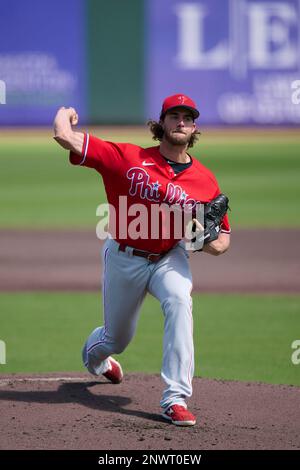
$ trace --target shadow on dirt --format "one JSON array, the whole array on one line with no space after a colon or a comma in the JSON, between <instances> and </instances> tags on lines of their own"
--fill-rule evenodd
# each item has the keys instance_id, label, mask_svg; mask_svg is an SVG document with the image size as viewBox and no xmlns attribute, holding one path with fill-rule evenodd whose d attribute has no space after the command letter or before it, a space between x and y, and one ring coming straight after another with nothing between
<instances>
[{"instance_id":1,"label":"shadow on dirt","mask_svg":"<svg viewBox=\"0 0 300 470\"><path fill-rule=\"evenodd\" d=\"M18 402L51 404L76 403L91 409L112 413L118 413L124 415L129 415L158 422L165 422L159 415L137 410L129 410L124 408L133 401L128 397L115 395L95 394L91 393L89 389L95 386L106 386L111 384L106 382L102 383L98 381L93 381L84 383L80 382L66 383L61 384L57 390L49 391L18 391L14 390L8 391L0 391L0 401L4 400Z\"/></svg>"}]
</instances>

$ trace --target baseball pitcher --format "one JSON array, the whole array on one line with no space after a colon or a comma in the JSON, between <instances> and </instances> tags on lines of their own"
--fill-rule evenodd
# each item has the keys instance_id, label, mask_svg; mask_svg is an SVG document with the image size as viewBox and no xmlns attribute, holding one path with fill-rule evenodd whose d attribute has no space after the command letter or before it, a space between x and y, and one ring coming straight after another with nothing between
<instances>
[{"instance_id":1,"label":"baseball pitcher","mask_svg":"<svg viewBox=\"0 0 300 470\"><path fill-rule=\"evenodd\" d=\"M139 313L146 294L150 293L159 300L164 317L164 337L161 375L165 385L161 400L162 416L171 423L180 426L193 426L197 418L187 409L187 400L192 394L192 381L194 369L193 325L191 292L192 288L192 278L188 260L189 252L184 241L185 226L180 233L174 230L174 217L166 217L167 210L174 209L191 215L193 236L192 242L202 237L202 246L194 256L199 256L199 264L205 254L220 255L230 247L230 227L227 214L228 200L220 191L214 174L188 152L197 139L199 133L195 121L199 116L199 112L193 100L181 93L168 97L164 100L158 121L149 121L149 127L154 139L160 144L145 149L133 144L108 142L87 133L79 132L74 129L79 119L74 108L59 108L54 123L54 139L65 149L70 150L70 164L94 168L102 177L108 201L117 216L109 221L109 236L104 243L103 254L103 325L96 328L87 339L82 350L83 361L89 372L97 376L102 374L113 383L121 383L123 376L121 365L111 356L123 352L134 336ZM142 231L132 230L135 225L136 206L143 214ZM193 212L200 203L204 206L204 220L199 221ZM157 207L161 209L159 221L153 222L152 215ZM121 206L119 200L126 198L127 214Z\"/></svg>"}]
</instances>

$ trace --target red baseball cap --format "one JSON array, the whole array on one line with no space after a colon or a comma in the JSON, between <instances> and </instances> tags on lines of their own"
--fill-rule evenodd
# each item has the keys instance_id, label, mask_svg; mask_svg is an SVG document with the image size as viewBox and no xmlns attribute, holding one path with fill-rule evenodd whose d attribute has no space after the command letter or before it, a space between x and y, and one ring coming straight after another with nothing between
<instances>
[{"instance_id":1,"label":"red baseball cap","mask_svg":"<svg viewBox=\"0 0 300 470\"><path fill-rule=\"evenodd\" d=\"M164 117L164 116L168 110L169 111L174 108L181 107L188 109L193 115L194 119L198 118L200 114L197 108L195 103L192 99L185 95L181 94L176 94L166 98L163 102L160 118Z\"/></svg>"}]
</instances>

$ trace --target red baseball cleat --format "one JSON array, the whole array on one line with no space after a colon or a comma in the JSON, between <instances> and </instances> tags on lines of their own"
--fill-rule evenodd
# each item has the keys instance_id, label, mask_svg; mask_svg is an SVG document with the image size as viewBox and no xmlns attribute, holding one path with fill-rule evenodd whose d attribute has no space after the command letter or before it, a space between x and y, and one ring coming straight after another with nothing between
<instances>
[{"instance_id":1,"label":"red baseball cleat","mask_svg":"<svg viewBox=\"0 0 300 470\"><path fill-rule=\"evenodd\" d=\"M178 426L191 426L195 425L196 421L196 419L194 415L190 412L184 406L175 404L175 405L170 406L167 410L162 413L162 417L163 417L174 424Z\"/></svg>"},{"instance_id":2,"label":"red baseball cleat","mask_svg":"<svg viewBox=\"0 0 300 470\"><path fill-rule=\"evenodd\" d=\"M116 360L111 357L108 358L108 359L110 367L106 372L102 374L105 377L111 382L114 384L118 384L122 382L123 376L123 372L120 364Z\"/></svg>"}]
</instances>

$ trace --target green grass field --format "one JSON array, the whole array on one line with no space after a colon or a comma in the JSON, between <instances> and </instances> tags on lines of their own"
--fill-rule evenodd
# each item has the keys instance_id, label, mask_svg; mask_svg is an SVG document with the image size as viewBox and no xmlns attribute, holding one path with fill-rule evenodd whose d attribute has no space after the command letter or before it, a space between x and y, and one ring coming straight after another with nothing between
<instances>
[{"instance_id":1,"label":"green grass field","mask_svg":"<svg viewBox=\"0 0 300 470\"><path fill-rule=\"evenodd\" d=\"M292 350L291 345L294 340L299 339L299 322L300 296L208 295L194 295L194 327L196 375L204 377L300 385L300 365L293 365L291 361ZM81 348L85 339L93 328L102 323L101 295L86 293L65 293L61 294L43 293L7 294L0 296L1 315L5 320L1 326L1 339L6 342L7 354L7 365L0 365L0 373L23 372L82 371L81 358ZM126 372L137 371L159 374L161 365L163 318L159 304L156 300L148 296L142 310L135 339L119 357Z\"/></svg>"},{"instance_id":2,"label":"green grass field","mask_svg":"<svg viewBox=\"0 0 300 470\"><path fill-rule=\"evenodd\" d=\"M1 212L0 227L11 228L93 228L97 225L96 208L98 204L105 201L102 179L95 171L69 165L67 152L61 149L50 137L38 138L36 143L33 138L27 140L5 139L0 143L1 166L0 179ZM229 195L231 210L230 219L233 227L300 227L300 210L299 206L300 192L300 139L282 140L250 141L244 142L227 140L222 141L202 140L191 152L207 166L214 171L219 181L222 191ZM140 137L134 135L119 139L146 145L153 145L150 139L141 141Z\"/></svg>"}]
</instances>

